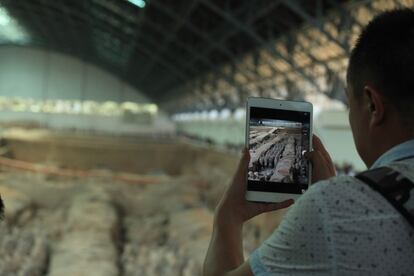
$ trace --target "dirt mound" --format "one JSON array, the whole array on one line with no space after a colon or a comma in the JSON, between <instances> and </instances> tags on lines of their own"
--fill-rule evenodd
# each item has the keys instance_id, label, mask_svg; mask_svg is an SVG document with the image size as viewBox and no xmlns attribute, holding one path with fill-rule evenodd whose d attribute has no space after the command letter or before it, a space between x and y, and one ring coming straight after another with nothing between
<instances>
[{"instance_id":1,"label":"dirt mound","mask_svg":"<svg viewBox=\"0 0 414 276\"><path fill-rule=\"evenodd\" d=\"M0 224L0 275L126 275L201 275L202 262L205 255L211 234L214 208L230 180L237 164L238 157L224 152L196 147L184 155L175 150L166 154L173 154L180 172L178 176L160 171L146 176L132 173L121 175L117 172L103 169L91 171L85 174L49 174L39 170L26 171L0 163L0 192L6 204L6 221ZM256 218L247 224L244 230L246 256L270 233L280 218L280 212ZM150 159L140 155L141 162L162 159L162 155ZM98 159L103 155L96 155L94 160ZM151 164L155 170L158 163ZM128 156L122 158L128 161Z\"/></svg>"}]
</instances>

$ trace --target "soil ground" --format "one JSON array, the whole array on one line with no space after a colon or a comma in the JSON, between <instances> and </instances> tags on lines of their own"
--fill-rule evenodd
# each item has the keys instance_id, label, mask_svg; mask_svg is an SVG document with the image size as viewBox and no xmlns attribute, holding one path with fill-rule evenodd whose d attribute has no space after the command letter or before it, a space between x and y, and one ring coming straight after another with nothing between
<instances>
[{"instance_id":1,"label":"soil ground","mask_svg":"<svg viewBox=\"0 0 414 276\"><path fill-rule=\"evenodd\" d=\"M41 136L37 130L14 130L4 135L3 145L4 161L0 163L0 193L6 204L6 221L0 224L0 275L156 275L201 275L201 268L211 234L214 208L234 172L239 156L233 153L188 144L178 140L158 141L136 138L91 136L43 132ZM281 218L283 210L256 218L248 223L244 229L246 257L270 234ZM132 163L127 171L120 171L117 162ZM17 167L5 161L15 158L26 163ZM63 174L59 172L73 170L84 173ZM136 166L149 162L145 168ZM168 163L174 168L168 170Z\"/></svg>"}]
</instances>

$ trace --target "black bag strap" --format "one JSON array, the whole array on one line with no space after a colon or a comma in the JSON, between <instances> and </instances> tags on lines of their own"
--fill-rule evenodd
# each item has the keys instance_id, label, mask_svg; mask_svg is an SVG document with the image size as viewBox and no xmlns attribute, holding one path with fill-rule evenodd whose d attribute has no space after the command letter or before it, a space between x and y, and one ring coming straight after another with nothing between
<instances>
[{"instance_id":1,"label":"black bag strap","mask_svg":"<svg viewBox=\"0 0 414 276\"><path fill-rule=\"evenodd\" d=\"M383 197L387 199L390 204L401 213L414 228L414 214L409 212L404 205L410 198L410 193L414 188L414 183L400 173L390 168L386 167L381 167L374 169L365 171L354 176L359 179L365 183L369 186L374 190L380 193Z\"/></svg>"}]
</instances>

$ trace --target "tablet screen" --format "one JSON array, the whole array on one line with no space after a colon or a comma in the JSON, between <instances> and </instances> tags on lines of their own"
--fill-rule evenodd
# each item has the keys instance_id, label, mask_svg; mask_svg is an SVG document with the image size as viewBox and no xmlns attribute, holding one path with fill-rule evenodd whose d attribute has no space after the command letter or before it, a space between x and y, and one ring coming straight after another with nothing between
<instances>
[{"instance_id":1,"label":"tablet screen","mask_svg":"<svg viewBox=\"0 0 414 276\"><path fill-rule=\"evenodd\" d=\"M309 151L310 119L310 112L274 109L254 107L250 107L249 134L248 146L251 158L248 169L248 185L247 189L251 191L256 191L300 194L308 187L309 179L309 168L308 163L302 156L303 151Z\"/></svg>"}]
</instances>

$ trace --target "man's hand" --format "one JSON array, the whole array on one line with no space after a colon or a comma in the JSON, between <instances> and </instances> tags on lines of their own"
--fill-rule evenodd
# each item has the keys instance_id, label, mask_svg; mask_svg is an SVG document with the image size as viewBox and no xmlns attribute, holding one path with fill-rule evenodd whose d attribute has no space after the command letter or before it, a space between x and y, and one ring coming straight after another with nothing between
<instances>
[{"instance_id":1,"label":"man's hand","mask_svg":"<svg viewBox=\"0 0 414 276\"><path fill-rule=\"evenodd\" d=\"M253 217L262 213L288 207L294 202L290 200L274 204L257 203L249 202L245 199L245 195L247 183L247 174L250 157L248 150L245 148L238 169L231 184L227 189L220 201L216 209L212 238L208 249L203 268L203 275L208 276L212 275L216 276L221 275L253 275L249 263L244 260L242 241L242 233L243 223Z\"/></svg>"},{"instance_id":2,"label":"man's hand","mask_svg":"<svg viewBox=\"0 0 414 276\"><path fill-rule=\"evenodd\" d=\"M256 203L247 201L245 198L247 183L247 178L248 166L250 159L249 151L245 148L239 166L232 182L223 196L217 207L216 212L217 219L221 218L226 221L231 221L237 223L242 223L253 217L265 212L273 211L279 209L285 208L293 204L294 200L288 200L278 203Z\"/></svg>"},{"instance_id":3,"label":"man's hand","mask_svg":"<svg viewBox=\"0 0 414 276\"><path fill-rule=\"evenodd\" d=\"M319 181L328 179L332 177L336 176L336 171L333 163L331 158L329 154L326 150L321 141L316 135L313 135L312 140L313 147L313 151L305 153L305 157L312 163L312 184Z\"/></svg>"}]
</instances>

